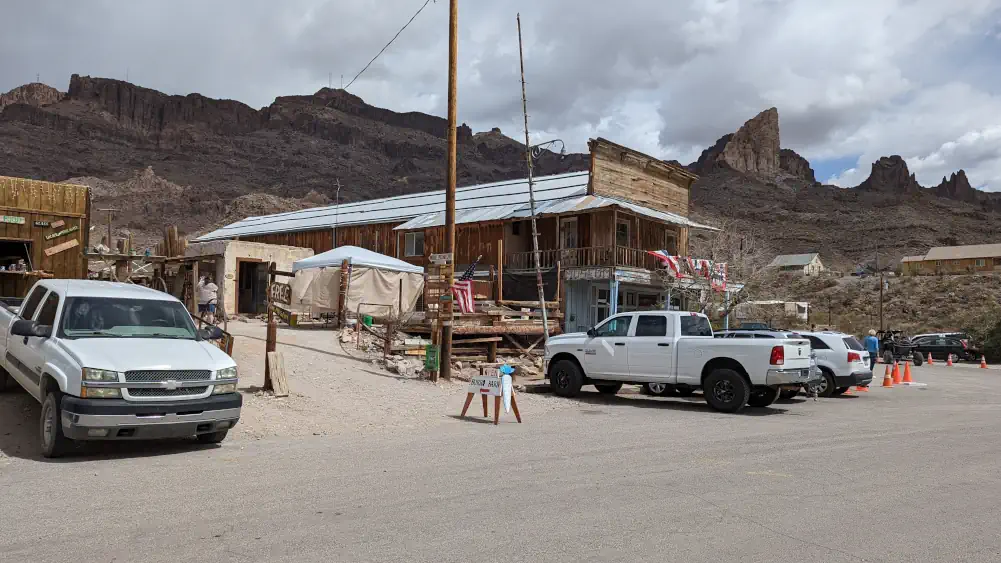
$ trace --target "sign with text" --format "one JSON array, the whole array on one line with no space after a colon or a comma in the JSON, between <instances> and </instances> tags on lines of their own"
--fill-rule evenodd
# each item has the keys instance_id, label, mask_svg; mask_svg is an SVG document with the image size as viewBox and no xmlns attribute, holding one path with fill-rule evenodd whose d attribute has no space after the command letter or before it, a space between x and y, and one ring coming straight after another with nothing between
<instances>
[{"instance_id":1,"label":"sign with text","mask_svg":"<svg viewBox=\"0 0 1001 563\"><path fill-rule=\"evenodd\" d=\"M477 394L500 397L501 395L501 379L497 370L487 370L486 375L472 377L467 392Z\"/></svg>"},{"instance_id":2,"label":"sign with text","mask_svg":"<svg viewBox=\"0 0 1001 563\"><path fill-rule=\"evenodd\" d=\"M72 226L57 232L51 233L45 236L45 240L52 240L69 234L75 232L79 230L79 226Z\"/></svg>"},{"instance_id":3,"label":"sign with text","mask_svg":"<svg viewBox=\"0 0 1001 563\"><path fill-rule=\"evenodd\" d=\"M453 261L453 253L437 253L435 254L431 254L430 259L432 263L439 264L447 264Z\"/></svg>"},{"instance_id":4,"label":"sign with text","mask_svg":"<svg viewBox=\"0 0 1001 563\"><path fill-rule=\"evenodd\" d=\"M287 304L291 304L291 288L289 284L277 282L272 282L270 289L272 302Z\"/></svg>"},{"instance_id":5,"label":"sign with text","mask_svg":"<svg viewBox=\"0 0 1001 563\"><path fill-rule=\"evenodd\" d=\"M607 280L611 278L612 272L610 268L598 267L591 267L589 268L571 268L566 270L565 277L566 281L587 280Z\"/></svg>"},{"instance_id":6,"label":"sign with text","mask_svg":"<svg viewBox=\"0 0 1001 563\"><path fill-rule=\"evenodd\" d=\"M2 215L0 218L0 222L4 223L21 225L25 224L25 218L18 216L12 216Z\"/></svg>"}]
</instances>

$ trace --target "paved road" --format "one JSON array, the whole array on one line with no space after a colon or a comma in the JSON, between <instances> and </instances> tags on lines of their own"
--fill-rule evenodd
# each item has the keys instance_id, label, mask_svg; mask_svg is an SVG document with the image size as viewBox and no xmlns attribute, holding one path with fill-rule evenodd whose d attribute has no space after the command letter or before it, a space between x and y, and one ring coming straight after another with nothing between
<instances>
[{"instance_id":1,"label":"paved road","mask_svg":"<svg viewBox=\"0 0 1001 563\"><path fill-rule=\"evenodd\" d=\"M1001 372L927 366L914 373L930 387L881 389L853 398L790 402L733 416L710 412L701 402L588 395L582 408L539 415L525 411L525 424L506 423L498 427L443 416L435 431L417 436L361 434L346 438L226 443L222 448L197 449L189 444L119 446L57 463L20 458L0 467L0 561L95 561L262 561L547 561L826 562L849 561L999 561L1001 550L997 519L1001 498L1000 446Z\"/></svg>"}]
</instances>

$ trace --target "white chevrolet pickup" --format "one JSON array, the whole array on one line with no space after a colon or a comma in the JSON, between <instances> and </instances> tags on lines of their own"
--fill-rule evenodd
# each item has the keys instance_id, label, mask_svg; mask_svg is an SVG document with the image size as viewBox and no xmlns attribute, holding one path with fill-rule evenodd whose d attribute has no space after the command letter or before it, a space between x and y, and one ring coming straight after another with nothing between
<instances>
[{"instance_id":1,"label":"white chevrolet pickup","mask_svg":"<svg viewBox=\"0 0 1001 563\"><path fill-rule=\"evenodd\" d=\"M208 341L222 336L217 327L199 331L181 302L167 294L132 284L76 280L41 280L35 284L19 308L0 307L0 327L6 332L0 336L0 392L11 377L41 403L40 436L42 453L47 457L59 456L74 440L142 439L195 436L203 443L220 443L239 420L243 398L237 391L237 369L234 360Z\"/></svg>"},{"instance_id":2,"label":"white chevrolet pickup","mask_svg":"<svg viewBox=\"0 0 1001 563\"><path fill-rule=\"evenodd\" d=\"M737 412L747 405L758 407L772 405L783 389L801 388L811 377L810 344L806 338L771 339L715 339L708 318L700 313L654 311L625 313L613 316L586 333L566 334L550 338L545 348L545 370L553 392L562 396L575 396L584 384L593 384L601 393L614 394L626 383L655 386L686 394L701 387L708 405L721 412Z\"/></svg>"}]
</instances>

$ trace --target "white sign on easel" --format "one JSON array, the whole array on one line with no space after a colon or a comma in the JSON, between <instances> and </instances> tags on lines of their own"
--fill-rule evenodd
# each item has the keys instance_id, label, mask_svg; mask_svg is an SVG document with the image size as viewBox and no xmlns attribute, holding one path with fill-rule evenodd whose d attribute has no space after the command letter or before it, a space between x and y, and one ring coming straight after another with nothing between
<instances>
[{"instance_id":1,"label":"white sign on easel","mask_svg":"<svg viewBox=\"0 0 1001 563\"><path fill-rule=\"evenodd\" d=\"M507 413L513 410L518 423L522 422L514 394L512 377L510 373L501 374L497 369L484 370L483 375L475 376L471 379L470 384L467 389L467 397L460 416L464 418L475 395L481 395L484 417L489 418L488 397L494 397L494 424L498 425L502 399ZM514 371L509 366L507 370Z\"/></svg>"}]
</instances>

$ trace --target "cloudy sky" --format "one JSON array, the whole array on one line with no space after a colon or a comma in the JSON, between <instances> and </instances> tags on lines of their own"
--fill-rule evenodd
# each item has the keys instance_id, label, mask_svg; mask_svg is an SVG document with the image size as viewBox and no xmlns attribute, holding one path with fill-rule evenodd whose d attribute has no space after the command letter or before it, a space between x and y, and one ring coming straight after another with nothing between
<instances>
[{"instance_id":1,"label":"cloudy sky","mask_svg":"<svg viewBox=\"0 0 1001 563\"><path fill-rule=\"evenodd\" d=\"M665 158L689 162L704 148L766 107L779 107L783 145L809 158L820 180L851 186L861 182L878 156L900 153L925 186L937 184L943 176L963 167L976 187L1001 191L1001 0L492 0L460 0L459 118L478 131L497 126L515 138L522 133L515 13L522 14L533 141L562 137L570 150L583 150L588 137L599 135ZM258 108L269 104L275 96L311 92L323 86L349 81L426 0L170 0L95 0L75 2L0 0L6 24L0 38L0 92L36 79L65 90L71 73L120 78L170 93L198 92L207 96L237 99ZM376 106L445 115L448 0L434 0L349 90Z\"/></svg>"}]
</instances>

